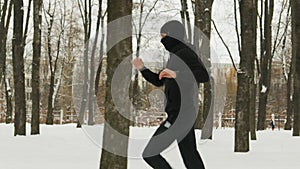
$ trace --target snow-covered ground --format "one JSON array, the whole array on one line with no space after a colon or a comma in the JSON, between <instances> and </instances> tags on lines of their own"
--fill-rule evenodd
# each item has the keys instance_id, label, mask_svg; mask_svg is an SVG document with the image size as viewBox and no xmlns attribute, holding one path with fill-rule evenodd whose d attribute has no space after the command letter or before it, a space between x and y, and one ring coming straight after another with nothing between
<instances>
[{"instance_id":1,"label":"snow-covered ground","mask_svg":"<svg viewBox=\"0 0 300 169\"><path fill-rule=\"evenodd\" d=\"M15 137L13 135L13 125L0 124L0 169L98 169L101 149L97 145L95 141L92 141L82 129L76 129L75 125L49 126L41 125L41 135L37 136ZM207 169L296 169L300 168L300 138L292 137L290 131L276 130L274 131L268 130L257 133L258 141L251 141L251 151L248 153L233 153L234 129L218 129L214 131L213 140L207 141L198 141L198 148L206 165ZM184 167L179 155L178 149L174 144L172 149L167 150L163 154L175 169L183 169ZM131 128L131 137L140 137L149 138L156 128ZM141 158L129 158L128 169L147 169L149 168ZM128 148L134 149L135 145L130 144ZM200 131L197 131L197 138L199 138Z\"/></svg>"}]
</instances>

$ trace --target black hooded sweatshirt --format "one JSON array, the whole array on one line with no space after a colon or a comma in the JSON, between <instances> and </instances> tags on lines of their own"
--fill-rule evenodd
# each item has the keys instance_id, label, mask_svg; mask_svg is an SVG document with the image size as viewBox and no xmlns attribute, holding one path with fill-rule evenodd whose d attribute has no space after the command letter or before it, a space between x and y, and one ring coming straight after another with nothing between
<instances>
[{"instance_id":1,"label":"black hooded sweatshirt","mask_svg":"<svg viewBox=\"0 0 300 169\"><path fill-rule=\"evenodd\" d=\"M188 115L189 113L196 114L195 103L197 102L198 92L197 88L200 83L209 82L209 77L208 73L203 64L196 53L191 49L191 45L184 42L171 37L167 36L161 41L165 47L170 53L170 57L167 63L166 69L167 68L176 72L176 78L164 78L159 81L159 73L155 73L145 67L141 72L144 78L149 82L158 87L165 85L164 86L164 91L166 99L165 102L165 112L168 114L167 121L173 124L178 116L179 112Z\"/></svg>"}]
</instances>

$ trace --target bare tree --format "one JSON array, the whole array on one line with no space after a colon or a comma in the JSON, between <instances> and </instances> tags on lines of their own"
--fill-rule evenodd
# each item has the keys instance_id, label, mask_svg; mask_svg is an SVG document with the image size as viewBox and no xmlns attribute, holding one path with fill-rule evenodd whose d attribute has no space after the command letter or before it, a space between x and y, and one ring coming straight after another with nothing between
<instances>
[{"instance_id":1,"label":"bare tree","mask_svg":"<svg viewBox=\"0 0 300 169\"><path fill-rule=\"evenodd\" d=\"M10 24L10 20L12 12L13 5L13 1L9 1L9 6L8 4L8 0L5 0L0 12L1 19L0 20L0 84L2 78L5 79L5 83L6 103L6 123L10 123L12 120L12 101L11 103L12 97L12 90L10 86L10 81L8 78L7 72L6 69L6 63L7 49L6 47L7 43L7 39L8 29ZM7 14L7 18L6 16Z\"/></svg>"},{"instance_id":2,"label":"bare tree","mask_svg":"<svg viewBox=\"0 0 300 169\"><path fill-rule=\"evenodd\" d=\"M6 102L6 124L8 124L12 122L12 108L13 110L12 103L12 91L10 83L10 81L5 75L5 86Z\"/></svg>"},{"instance_id":3,"label":"bare tree","mask_svg":"<svg viewBox=\"0 0 300 169\"><path fill-rule=\"evenodd\" d=\"M247 96L245 97L249 96L249 98L247 98L249 102L248 108L247 110L245 109L249 116L249 119L247 119L247 116L244 116L245 119L240 118L240 120L246 120L247 124L247 128L243 128L246 126L239 126L239 133L236 132L236 135L240 134L246 130L251 132L251 140L256 140L256 93L257 87L255 69L255 65L253 59L257 60L256 45L257 47L256 40L257 32L256 28L257 18L256 12L257 14L257 1L253 1L252 16L251 14L252 19L253 20L250 20L251 18L244 18L249 20L252 24L248 24L250 28L251 26L253 35L248 38L252 38L254 39L248 41L249 46L247 47L252 47L252 49L250 49L252 58L249 58L248 68L247 73L248 73L247 78L249 84L242 84L245 85L249 85L249 91L243 91L245 92L249 92ZM238 22L237 17L238 19L237 10L237 4L235 0L234 3L234 8L235 26L237 38L238 46L238 51L241 58L245 54L242 54L242 45L241 38L239 33ZM241 73L240 69L236 71L238 74ZM241 77L239 81L243 81ZM236 122L236 124L238 123L242 123L240 122ZM235 138L236 140L240 138ZM240 136L235 136L238 137L242 137ZM238 144L237 141L236 144ZM245 80L244 83L246 82Z\"/></svg>"},{"instance_id":4,"label":"bare tree","mask_svg":"<svg viewBox=\"0 0 300 169\"><path fill-rule=\"evenodd\" d=\"M78 0L78 4L81 14L81 18L83 23L84 29L84 54L83 58L84 66L84 73L83 88L82 92L81 101L77 126L79 129L83 123L84 113L86 109L86 107L88 96L88 81L89 77L88 72L88 65L89 47L90 43L89 41L91 33L92 19L92 1L90 0L84 0L84 3L80 0ZM93 117L93 113L95 112L89 112L88 116L89 118L89 122L87 123L92 123Z\"/></svg>"},{"instance_id":5,"label":"bare tree","mask_svg":"<svg viewBox=\"0 0 300 169\"><path fill-rule=\"evenodd\" d=\"M293 94L293 86L294 68L294 61L295 63L293 56L291 62L289 71L287 81L287 94L286 92L287 98L287 113L286 122L284 128L286 130L291 130L292 128L292 116L294 113L294 108L293 99L294 101Z\"/></svg>"},{"instance_id":6,"label":"bare tree","mask_svg":"<svg viewBox=\"0 0 300 169\"><path fill-rule=\"evenodd\" d=\"M255 7L254 1L250 0L239 0L239 8L241 24L241 42L239 47L240 51L240 65L239 69L237 73L238 81L237 96L236 100L235 135L235 141L234 152L249 152L249 120L250 110L249 106L251 89L250 86L251 76L252 74L255 57L253 50L255 50L255 44L254 39L255 33L253 28L254 22L254 16L256 16Z\"/></svg>"},{"instance_id":7,"label":"bare tree","mask_svg":"<svg viewBox=\"0 0 300 169\"><path fill-rule=\"evenodd\" d=\"M63 4L55 0L52 4L50 0L48 6L46 10L44 6L45 19L47 26L47 52L49 64L50 72L50 79L48 99L48 109L47 113L46 122L47 125L51 125L54 123L54 119L53 110L55 106L55 102L57 98L58 92L61 84L62 74L64 66L64 61L65 56L63 52L61 55L62 48L64 47L64 44L62 44L64 40L65 18L66 6L65 2L62 2ZM58 28L54 30L55 20L56 17L58 17L59 25L58 23ZM53 33L58 33L57 38L56 37L54 42L53 38ZM56 11L57 9L60 10L60 14L56 15ZM61 64L59 68L59 60ZM57 7L57 5L59 5L59 9ZM55 47L53 47L54 45L55 43ZM60 56L63 55L63 57Z\"/></svg>"},{"instance_id":8,"label":"bare tree","mask_svg":"<svg viewBox=\"0 0 300 169\"><path fill-rule=\"evenodd\" d=\"M52 30L54 21L54 17L56 9L56 0L54 2L54 7L51 2L50 0L48 6L48 7L46 10L44 6L45 18L45 19L47 26L47 51L50 69L50 81L48 99L48 109L47 113L46 124L51 125L53 124L53 109L54 105L52 103L54 90L55 78L55 74L57 67L58 58L57 56L53 62L53 58L52 54ZM53 6L53 10L52 8ZM49 16L49 20L48 18Z\"/></svg>"},{"instance_id":9,"label":"bare tree","mask_svg":"<svg viewBox=\"0 0 300 169\"><path fill-rule=\"evenodd\" d=\"M63 57L61 61L60 69L58 73L58 80L60 76L60 87L57 96L56 106L61 108L65 113L70 112L71 114L76 113L73 111L74 105L74 101L76 106L79 102L71 99L75 96L80 96L80 91L73 93L72 89L76 90L72 84L76 83L74 77L74 68L76 61L78 57L78 53L81 53L83 44L84 44L83 39L83 32L81 24L78 20L78 6L76 1L72 1L72 3L68 4L64 1L60 1L64 4L64 8L65 22L66 22L64 28L65 32L64 39L62 47L63 51ZM70 121L74 123L74 118L71 117Z\"/></svg>"},{"instance_id":10,"label":"bare tree","mask_svg":"<svg viewBox=\"0 0 300 169\"><path fill-rule=\"evenodd\" d=\"M256 102L257 84L257 80L255 62L257 59L257 22L258 0L253 0L253 6L252 11L253 9L252 22L254 24L251 24L253 32L252 41L252 47L253 49L251 50L252 54L252 58L250 59L249 68L249 76L250 74L249 81L249 98L250 102L249 103L249 128L251 135L251 140L256 140Z\"/></svg>"},{"instance_id":11,"label":"bare tree","mask_svg":"<svg viewBox=\"0 0 300 169\"><path fill-rule=\"evenodd\" d=\"M15 124L14 122L15 130L14 135L26 135L26 114L25 93L25 88L24 65L24 61L23 54L24 50L23 41L23 13L24 15L23 6L23 0L18 0L20 1L14 1L14 19L13 38L12 42L13 46L12 48L13 58L13 70L14 74L15 102L15 119L14 117Z\"/></svg>"},{"instance_id":12,"label":"bare tree","mask_svg":"<svg viewBox=\"0 0 300 169\"><path fill-rule=\"evenodd\" d=\"M104 42L104 18L106 14L106 10L103 15L102 10L102 0L98 0L98 13L96 27L96 35L93 43L91 55L90 64L90 70L89 89L89 97L88 108L89 112L95 112L96 96L98 92L98 87L100 80L100 75L102 67L103 54ZM100 47L99 56L99 60L97 68L97 72L96 73L95 71L95 63L96 47ZM94 122L93 118L88 118L88 124L93 126ZM99 46L98 42L99 38L99 34L101 35L100 44ZM100 29L100 25L101 27L101 32ZM95 72L96 74L96 76L95 77Z\"/></svg>"},{"instance_id":13,"label":"bare tree","mask_svg":"<svg viewBox=\"0 0 300 169\"><path fill-rule=\"evenodd\" d=\"M274 53L275 51L279 46L281 42L283 44L282 45L280 53L280 57L282 64L283 76L286 82L287 90L286 97L287 103L286 118L286 122L284 126L285 131L286 130L291 130L292 126L291 127L293 110L293 105L292 100L293 102L292 96L293 90L292 80L293 76L293 71L294 67L292 62L288 65L288 60L292 59L291 58L286 56L287 52L286 53L288 47L287 46L288 28L289 28L291 21L290 17L291 13L291 5L290 1L284 1L283 0L281 9L278 23L276 36L274 45L273 49ZM286 17L284 23L281 19L283 15L283 11L287 8ZM279 30L283 28L279 27L283 24L285 24L283 30L281 37L279 37ZM288 66L291 66L289 68L290 70L288 71Z\"/></svg>"},{"instance_id":14,"label":"bare tree","mask_svg":"<svg viewBox=\"0 0 300 169\"><path fill-rule=\"evenodd\" d=\"M27 46L26 45L26 43L27 37L29 35L27 35L29 27L30 17L32 0L29 0L28 3L27 8L26 19L24 29L23 37L22 44L23 42L23 47ZM23 50L23 54L24 56L24 52Z\"/></svg>"},{"instance_id":15,"label":"bare tree","mask_svg":"<svg viewBox=\"0 0 300 169\"><path fill-rule=\"evenodd\" d=\"M40 114L40 82L39 84L40 78L39 73L40 67L41 47L41 30L40 26L42 21L41 12L42 0L34 0L33 21L34 25L33 50L32 72L32 109L31 130L31 134L39 134Z\"/></svg>"},{"instance_id":16,"label":"bare tree","mask_svg":"<svg viewBox=\"0 0 300 169\"><path fill-rule=\"evenodd\" d=\"M105 118L106 122L104 126L103 145L100 166L101 169L114 168L123 169L127 169L127 159L128 143L129 129L130 121L125 117L129 117L129 111L130 103L126 100L122 94L120 95L121 101L123 106L118 111L115 106L112 99L112 81L113 75L116 69L122 61L124 59L128 56L132 54L132 36L126 38L119 42L113 46L111 46L116 37L118 37L124 34L128 35L132 35L132 22L130 17L125 21L116 20L122 17L127 16L132 14L132 1L128 0L120 1L108 0L108 23L114 22L116 27L111 27L108 25L107 37L107 42L109 50L107 54L108 56L107 61L108 65L107 70L106 93L105 106ZM124 70L126 70L124 75L124 79L120 79L120 83L130 83L130 76L126 73L131 72L130 60L127 60L126 66L124 66ZM113 90L118 93L125 93L128 92L126 88L122 87L117 87ZM122 134L121 138L117 133ZM121 113L122 115L118 114Z\"/></svg>"},{"instance_id":17,"label":"bare tree","mask_svg":"<svg viewBox=\"0 0 300 169\"><path fill-rule=\"evenodd\" d=\"M5 70L6 51L7 31L6 26L5 20L6 22L6 14L10 15L11 9L9 12L9 6L12 6L10 5L8 0L5 0L2 6L0 3L1 8L0 15L0 83L2 79L2 75L4 74ZM10 4L12 4L11 2Z\"/></svg>"},{"instance_id":18,"label":"bare tree","mask_svg":"<svg viewBox=\"0 0 300 169\"><path fill-rule=\"evenodd\" d=\"M2 0L0 0L0 15L1 17L2 9Z\"/></svg>"},{"instance_id":19,"label":"bare tree","mask_svg":"<svg viewBox=\"0 0 300 169\"><path fill-rule=\"evenodd\" d=\"M206 1L196 0L195 3L195 20L194 39L194 43L196 50L200 54L201 58L210 75L211 73L211 69L210 48L211 26L211 15L212 7L214 0L210 0ZM202 133L201 138L208 138L212 139L213 116L212 103L212 91L213 79L211 78L210 82L204 83L204 90L203 113L201 112L202 108L200 106L198 117L197 116L196 128L206 128ZM199 28L202 32L197 31Z\"/></svg>"},{"instance_id":20,"label":"bare tree","mask_svg":"<svg viewBox=\"0 0 300 169\"><path fill-rule=\"evenodd\" d=\"M259 90L260 88L259 97L258 118L257 126L257 130L264 130L266 126L265 127L266 115L266 111L268 96L270 89L271 73L272 65L272 61L273 57L271 49L272 49L272 25L271 25L273 17L274 7L274 0L265 0L267 1L262 1L260 2L265 4L260 6L265 8L260 10L264 11L262 13L264 17L264 31L261 31L261 43L261 48L260 69ZM262 16L261 18L260 22L262 22Z\"/></svg>"},{"instance_id":21,"label":"bare tree","mask_svg":"<svg viewBox=\"0 0 300 169\"><path fill-rule=\"evenodd\" d=\"M98 91L100 80L100 78L102 67L104 52L104 42L105 38L104 23L104 19L107 13L107 9L103 14L102 9L102 0L99 0L99 7L98 16L98 20L100 20L101 33L100 48L99 55L100 55L98 63L97 72L96 70L95 85L95 94L98 95L99 89ZM100 19L99 17L100 14ZM98 23L97 24L98 26Z\"/></svg>"},{"instance_id":22,"label":"bare tree","mask_svg":"<svg viewBox=\"0 0 300 169\"><path fill-rule=\"evenodd\" d=\"M293 136L299 136L300 134L300 97L299 99L300 93L300 13L298 12L300 9L300 2L298 1L293 0L291 1L292 15L292 52L295 69L294 73L294 93L293 97L294 107L294 115L293 132Z\"/></svg>"},{"instance_id":23,"label":"bare tree","mask_svg":"<svg viewBox=\"0 0 300 169\"><path fill-rule=\"evenodd\" d=\"M154 10L156 5L159 0L155 0L153 3L153 4L149 10L147 12L145 17L144 15L145 11L144 6L145 8L145 0L140 0L139 5L139 10L138 23L133 22L133 26L135 30L136 34L135 36L137 44L136 49L136 57L139 57L140 52L142 43L142 36L143 30L148 18L153 10ZM139 74L138 74L137 70L133 70L135 71L135 76L133 81L131 85L131 91L133 103L133 116L132 114L133 124L135 121L136 116L138 109L142 106L141 91L138 85L138 79Z\"/></svg>"},{"instance_id":24,"label":"bare tree","mask_svg":"<svg viewBox=\"0 0 300 169\"><path fill-rule=\"evenodd\" d=\"M96 73L95 82L95 94L98 95L99 90L100 78L102 67L104 52L104 44L105 36L104 23L104 19L107 13L107 10L105 10L104 14L102 11L102 0L99 0L99 7L98 16L98 20L100 20L101 34L100 47L99 56L100 56L98 61L98 65Z\"/></svg>"},{"instance_id":25,"label":"bare tree","mask_svg":"<svg viewBox=\"0 0 300 169\"><path fill-rule=\"evenodd\" d=\"M190 42L191 42L192 38L192 31L190 19L189 13L188 9L187 0L180 0L181 2L181 8L182 8L180 12L181 14L182 22L184 26L187 26L187 41Z\"/></svg>"}]
</instances>

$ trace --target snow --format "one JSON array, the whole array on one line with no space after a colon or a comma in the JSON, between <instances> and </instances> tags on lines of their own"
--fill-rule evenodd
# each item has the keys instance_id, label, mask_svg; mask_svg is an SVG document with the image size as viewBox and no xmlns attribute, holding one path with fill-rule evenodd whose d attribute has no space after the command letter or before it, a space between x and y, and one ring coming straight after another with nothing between
<instances>
[{"instance_id":1,"label":"snow","mask_svg":"<svg viewBox=\"0 0 300 169\"><path fill-rule=\"evenodd\" d=\"M99 169L100 149L96 140L91 137L93 127L89 127L82 129L76 129L76 124L67 125L41 126L41 135L35 136L29 136L30 126L28 123L28 136L13 136L13 125L0 124L0 168L3 169L54 169ZM300 163L299 159L300 155L300 138L291 136L293 132L280 130L271 131L270 129L263 131L257 132L258 141L251 141L250 153L234 153L234 129L214 129L213 140L198 140L198 149L208 169L251 169L256 168L261 169L295 169L300 167ZM181 169L185 168L179 154L176 144L172 144L163 154L170 163L176 169ZM155 127L135 128L131 128L131 138L136 138L145 139L141 149L145 146L155 129ZM150 169L140 157L130 157L128 164L128 169ZM140 148L130 142L129 147L130 153ZM200 131L196 130L196 137L200 138ZM98 138L103 137L100 131Z\"/></svg>"},{"instance_id":2,"label":"snow","mask_svg":"<svg viewBox=\"0 0 300 169\"><path fill-rule=\"evenodd\" d=\"M267 89L267 87L263 85L262 86L261 93L266 93Z\"/></svg>"}]
</instances>

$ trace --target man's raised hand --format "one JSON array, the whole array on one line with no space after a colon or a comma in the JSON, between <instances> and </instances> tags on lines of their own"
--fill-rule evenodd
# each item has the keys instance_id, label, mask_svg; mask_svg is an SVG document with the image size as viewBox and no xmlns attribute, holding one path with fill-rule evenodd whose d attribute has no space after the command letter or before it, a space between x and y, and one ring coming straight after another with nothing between
<instances>
[{"instance_id":1,"label":"man's raised hand","mask_svg":"<svg viewBox=\"0 0 300 169\"><path fill-rule=\"evenodd\" d=\"M141 58L138 57L134 59L130 62L134 65L133 66L138 70L140 70L144 67L144 63Z\"/></svg>"}]
</instances>

